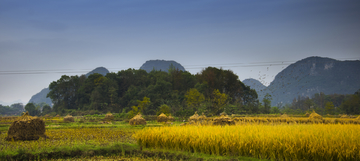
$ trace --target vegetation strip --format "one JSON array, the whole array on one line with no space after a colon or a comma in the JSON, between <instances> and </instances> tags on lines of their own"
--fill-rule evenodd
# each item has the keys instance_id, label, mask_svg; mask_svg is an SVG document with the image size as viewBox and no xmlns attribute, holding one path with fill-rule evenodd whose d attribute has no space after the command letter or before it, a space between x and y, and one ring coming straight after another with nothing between
<instances>
[{"instance_id":1,"label":"vegetation strip","mask_svg":"<svg viewBox=\"0 0 360 161\"><path fill-rule=\"evenodd\" d=\"M307 125L260 125L254 124L252 125L222 126L194 126L147 128L137 132L134 136L137 140L139 145L145 147L162 148L219 155L228 155L245 156L268 159L283 160L359 160L360 152L360 126L356 125L342 125L338 124L334 125L315 124Z\"/></svg>"}]
</instances>

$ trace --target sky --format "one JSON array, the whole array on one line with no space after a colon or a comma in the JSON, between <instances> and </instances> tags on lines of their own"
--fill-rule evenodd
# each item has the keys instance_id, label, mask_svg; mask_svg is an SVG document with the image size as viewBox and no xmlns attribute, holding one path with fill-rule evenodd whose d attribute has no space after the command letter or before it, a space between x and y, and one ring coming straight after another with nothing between
<instances>
[{"instance_id":1,"label":"sky","mask_svg":"<svg viewBox=\"0 0 360 161\"><path fill-rule=\"evenodd\" d=\"M32 96L48 86L52 81L56 81L63 75L81 75L101 66L115 72L132 68L137 69L148 60L173 60L183 65L188 72L195 74L209 66L232 70L242 80L249 78L259 79L264 85L269 85L275 75L292 63L310 56L328 57L340 60L360 60L360 1L318 0L276 0L272 1L264 0L151 0L109 0L105 1L95 0L63 0L59 1L47 0L0 0L0 104L19 102L26 104Z\"/></svg>"}]
</instances>

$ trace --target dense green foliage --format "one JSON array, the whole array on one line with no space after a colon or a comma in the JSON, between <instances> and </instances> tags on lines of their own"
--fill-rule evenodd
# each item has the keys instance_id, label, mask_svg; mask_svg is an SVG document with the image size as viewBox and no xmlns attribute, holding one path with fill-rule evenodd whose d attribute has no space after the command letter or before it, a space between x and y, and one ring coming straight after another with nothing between
<instances>
[{"instance_id":1,"label":"dense green foliage","mask_svg":"<svg viewBox=\"0 0 360 161\"><path fill-rule=\"evenodd\" d=\"M0 104L0 115L20 115L24 110L24 105L21 103L15 103L17 104L13 104L10 106L4 106Z\"/></svg>"},{"instance_id":2,"label":"dense green foliage","mask_svg":"<svg viewBox=\"0 0 360 161\"><path fill-rule=\"evenodd\" d=\"M146 108L140 110L140 112L146 115L155 115L160 109L161 105L165 104L170 107L170 113L179 116L187 116L191 115L196 111L202 111L209 115L216 115L223 111L225 106L233 105L237 110L233 111L249 111L256 112L252 107L258 104L257 93L244 85L232 71L208 67L200 73L193 75L188 72L174 69L167 72L154 70L148 73L144 70L139 70L131 69L119 71L118 73L109 73L105 76L98 74L92 74L87 77L83 76L68 76L64 75L58 80L52 82L49 86L50 91L47 96L51 98L53 103L53 110L59 114L64 114L71 110L78 110L82 111L95 110L102 112L114 112L119 113L124 110L128 112L134 110L133 106L138 106L140 101L145 97L149 98L149 103ZM196 89L204 98L194 104L188 104L186 97L186 92Z\"/></svg>"},{"instance_id":3,"label":"dense green foliage","mask_svg":"<svg viewBox=\"0 0 360 161\"><path fill-rule=\"evenodd\" d=\"M341 114L345 114L356 115L360 114L360 94L359 89L357 93L346 95L339 94L335 94L325 95L323 92L314 94L311 98L307 97L302 97L298 96L298 98L294 98L293 102L291 104L287 104L283 106L280 104L278 104L278 108L287 113L294 114L299 114L307 112L314 110L318 113L322 115L331 114L329 115Z\"/></svg>"}]
</instances>

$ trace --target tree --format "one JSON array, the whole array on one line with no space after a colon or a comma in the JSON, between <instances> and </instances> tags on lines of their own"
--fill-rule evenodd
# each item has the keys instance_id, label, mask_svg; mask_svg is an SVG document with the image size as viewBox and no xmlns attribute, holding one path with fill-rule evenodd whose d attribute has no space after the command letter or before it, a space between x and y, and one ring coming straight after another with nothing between
<instances>
[{"instance_id":1,"label":"tree","mask_svg":"<svg viewBox=\"0 0 360 161\"><path fill-rule=\"evenodd\" d=\"M39 115L40 114L40 110L37 108L36 107L34 104L35 103L28 103L27 105L26 103L25 110L29 112L29 115L34 116Z\"/></svg>"},{"instance_id":2,"label":"tree","mask_svg":"<svg viewBox=\"0 0 360 161\"><path fill-rule=\"evenodd\" d=\"M51 113L52 111L51 107L48 105L44 105L42 108L42 115L45 115Z\"/></svg>"},{"instance_id":3,"label":"tree","mask_svg":"<svg viewBox=\"0 0 360 161\"><path fill-rule=\"evenodd\" d=\"M274 106L275 107L271 107L270 113L272 114L276 114L280 113L280 111L278 107Z\"/></svg>"},{"instance_id":4,"label":"tree","mask_svg":"<svg viewBox=\"0 0 360 161\"><path fill-rule=\"evenodd\" d=\"M168 105L164 104L160 106L159 109L159 111L155 114L160 115L162 113L163 113L168 116L170 113L170 107Z\"/></svg>"},{"instance_id":5,"label":"tree","mask_svg":"<svg viewBox=\"0 0 360 161\"><path fill-rule=\"evenodd\" d=\"M212 106L213 106L212 111L213 115L216 115L220 113L223 109L223 108L226 103L228 99L228 95L224 94L226 93L222 93L217 89L215 89L212 94L212 100L211 98Z\"/></svg>"},{"instance_id":6,"label":"tree","mask_svg":"<svg viewBox=\"0 0 360 161\"><path fill-rule=\"evenodd\" d=\"M264 100L262 100L264 105L263 112L263 113L268 114L270 113L271 104L272 96L271 95L267 93L263 99Z\"/></svg>"},{"instance_id":7,"label":"tree","mask_svg":"<svg viewBox=\"0 0 360 161\"><path fill-rule=\"evenodd\" d=\"M69 77L70 76L63 75L59 80L55 81L52 82L49 86L50 92L46 95L51 98L54 105L53 107L55 112L60 113L65 110L68 109L77 109L78 107L78 91L81 85L84 80L84 77L73 76Z\"/></svg>"},{"instance_id":8,"label":"tree","mask_svg":"<svg viewBox=\"0 0 360 161\"><path fill-rule=\"evenodd\" d=\"M140 113L139 108L136 106L132 106L132 108L131 106L132 110L128 112L128 118L130 119L134 117L136 115Z\"/></svg>"},{"instance_id":9,"label":"tree","mask_svg":"<svg viewBox=\"0 0 360 161\"><path fill-rule=\"evenodd\" d=\"M333 115L334 113L335 107L334 109L334 104L331 102L326 102L325 107L325 112L328 114Z\"/></svg>"},{"instance_id":10,"label":"tree","mask_svg":"<svg viewBox=\"0 0 360 161\"><path fill-rule=\"evenodd\" d=\"M137 101L138 103L138 107L140 112L143 113L146 108L148 107L151 102L150 103L150 98L146 97L144 97L142 101Z\"/></svg>"},{"instance_id":11,"label":"tree","mask_svg":"<svg viewBox=\"0 0 360 161\"><path fill-rule=\"evenodd\" d=\"M360 96L356 94L353 95L348 99L343 102L340 107L341 107L342 110L347 114L360 114Z\"/></svg>"},{"instance_id":12,"label":"tree","mask_svg":"<svg viewBox=\"0 0 360 161\"><path fill-rule=\"evenodd\" d=\"M186 105L192 109L197 110L195 109L199 107L201 103L205 101L205 99L204 95L197 90L198 89L192 88L186 92L185 97L186 101Z\"/></svg>"}]
</instances>

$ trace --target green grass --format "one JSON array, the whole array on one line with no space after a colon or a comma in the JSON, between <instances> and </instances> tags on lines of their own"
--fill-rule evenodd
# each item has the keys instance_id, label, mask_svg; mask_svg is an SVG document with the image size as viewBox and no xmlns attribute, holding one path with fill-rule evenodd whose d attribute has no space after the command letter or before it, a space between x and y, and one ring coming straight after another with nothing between
<instances>
[{"instance_id":1,"label":"green grass","mask_svg":"<svg viewBox=\"0 0 360 161\"><path fill-rule=\"evenodd\" d=\"M137 144L135 140L124 142L114 142L102 145L96 144L91 144L91 139L88 144L77 144L69 146L42 148L32 151L23 147L18 147L13 150L9 149L10 144L3 140L0 140L0 160L54 160L58 159L67 160L72 160L88 158L90 161L94 158L107 158L110 160L114 159L118 160L122 159L125 160L127 159L138 160L202 160L259 160L260 159L236 156L221 156L198 153L193 153L181 151L175 151L163 149L158 149L142 148ZM56 122L46 121L46 129L53 130L69 129L92 128L113 128L127 130L126 137L131 138L132 133L142 129L146 127L163 126L162 124L155 121L149 121L146 126L131 126L127 123L123 121L115 121L110 124L101 124L97 121L93 122L86 122L79 123L77 119L75 122L67 123L60 121ZM5 137L10 124L0 124L1 139ZM174 125L178 125L183 122L175 122Z\"/></svg>"}]
</instances>

